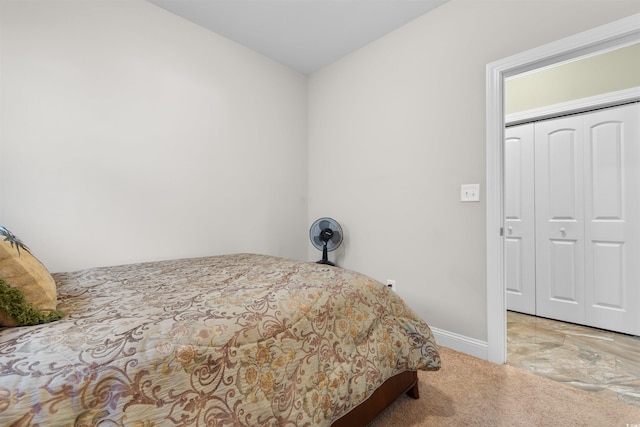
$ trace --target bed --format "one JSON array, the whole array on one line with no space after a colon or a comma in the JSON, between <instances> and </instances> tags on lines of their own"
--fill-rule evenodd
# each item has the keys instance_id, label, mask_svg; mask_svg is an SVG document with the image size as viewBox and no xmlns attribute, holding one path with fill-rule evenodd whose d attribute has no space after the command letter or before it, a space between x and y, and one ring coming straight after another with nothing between
<instances>
[{"instance_id":1,"label":"bed","mask_svg":"<svg viewBox=\"0 0 640 427\"><path fill-rule=\"evenodd\" d=\"M58 290L58 308L67 314L63 319L42 325L0 329L0 425L7 426L333 426L363 426L389 403L405 392L418 398L416 370L438 370L441 362L431 330L393 291L363 275L336 267L255 254L236 254L221 256L154 262L53 274Z\"/></svg>"}]
</instances>

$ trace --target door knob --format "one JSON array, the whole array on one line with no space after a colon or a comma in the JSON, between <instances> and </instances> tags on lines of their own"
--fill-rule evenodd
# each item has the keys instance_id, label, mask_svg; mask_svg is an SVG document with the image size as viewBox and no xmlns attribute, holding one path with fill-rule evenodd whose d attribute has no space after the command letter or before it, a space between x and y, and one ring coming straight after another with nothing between
<instances>
[{"instance_id":1,"label":"door knob","mask_svg":"<svg viewBox=\"0 0 640 427\"><path fill-rule=\"evenodd\" d=\"M512 235L513 231L512 227L511 226L506 230L508 230L508 234L511 235Z\"/></svg>"},{"instance_id":2,"label":"door knob","mask_svg":"<svg viewBox=\"0 0 640 427\"><path fill-rule=\"evenodd\" d=\"M561 227L560 230L559 230L562 237L566 237L566 229L563 227Z\"/></svg>"}]
</instances>

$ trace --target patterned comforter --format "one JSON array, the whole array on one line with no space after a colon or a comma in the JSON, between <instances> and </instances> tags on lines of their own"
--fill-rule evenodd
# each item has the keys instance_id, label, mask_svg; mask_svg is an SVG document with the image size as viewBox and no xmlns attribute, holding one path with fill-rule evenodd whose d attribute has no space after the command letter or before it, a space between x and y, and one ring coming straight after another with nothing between
<instances>
[{"instance_id":1,"label":"patterned comforter","mask_svg":"<svg viewBox=\"0 0 640 427\"><path fill-rule=\"evenodd\" d=\"M366 399L386 379L405 370L437 370L441 363L431 331L390 289L368 277L339 268L260 255L240 254L100 268L53 275L58 285L59 308L68 314L63 320L43 325L0 329L0 426L132 426L139 427L182 426L327 426Z\"/></svg>"}]
</instances>

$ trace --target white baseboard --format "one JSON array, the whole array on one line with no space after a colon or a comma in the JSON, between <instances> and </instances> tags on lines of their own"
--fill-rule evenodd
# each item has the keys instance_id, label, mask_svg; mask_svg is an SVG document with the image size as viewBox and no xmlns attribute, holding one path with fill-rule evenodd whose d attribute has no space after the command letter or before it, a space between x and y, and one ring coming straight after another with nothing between
<instances>
[{"instance_id":1,"label":"white baseboard","mask_svg":"<svg viewBox=\"0 0 640 427\"><path fill-rule=\"evenodd\" d=\"M439 329L434 327L430 327L434 335L437 344L460 352L480 358L484 360L488 360L488 344L487 342L464 336L451 332Z\"/></svg>"}]
</instances>

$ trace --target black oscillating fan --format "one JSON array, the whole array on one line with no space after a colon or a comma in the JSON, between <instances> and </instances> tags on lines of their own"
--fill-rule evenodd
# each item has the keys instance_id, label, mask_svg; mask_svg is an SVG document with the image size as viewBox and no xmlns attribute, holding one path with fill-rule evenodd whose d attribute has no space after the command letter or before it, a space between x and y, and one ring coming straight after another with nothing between
<instances>
[{"instance_id":1,"label":"black oscillating fan","mask_svg":"<svg viewBox=\"0 0 640 427\"><path fill-rule=\"evenodd\" d=\"M309 232L310 239L315 248L323 251L322 259L316 263L335 266L336 265L328 260L328 253L338 248L342 242L343 238L343 232L341 227L338 222L331 218L324 217L315 221L312 225Z\"/></svg>"}]
</instances>

